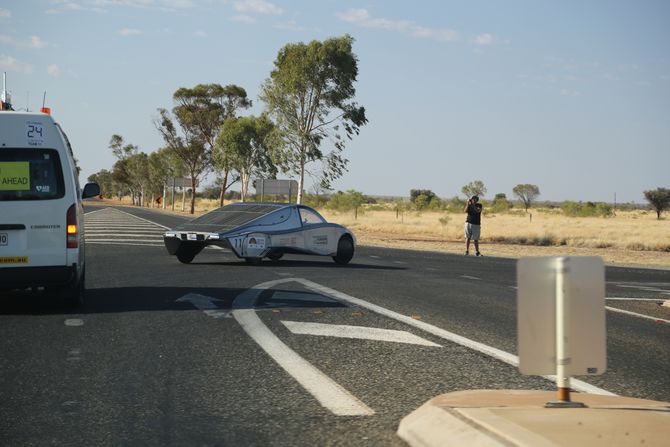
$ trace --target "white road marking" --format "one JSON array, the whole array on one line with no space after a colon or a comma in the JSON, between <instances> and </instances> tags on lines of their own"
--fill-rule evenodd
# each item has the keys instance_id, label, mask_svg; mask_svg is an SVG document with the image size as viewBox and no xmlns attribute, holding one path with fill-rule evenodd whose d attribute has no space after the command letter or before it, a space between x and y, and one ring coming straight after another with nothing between
<instances>
[{"instance_id":1,"label":"white road marking","mask_svg":"<svg viewBox=\"0 0 670 447\"><path fill-rule=\"evenodd\" d=\"M658 302L662 302L665 300L662 298L637 298L617 297L607 297L604 299L609 300L632 301L645 301Z\"/></svg>"},{"instance_id":2,"label":"white road marking","mask_svg":"<svg viewBox=\"0 0 670 447\"><path fill-rule=\"evenodd\" d=\"M301 385L323 406L335 414L345 416L368 416L374 414L374 411L330 378L301 357L282 342L263 324L253 308L260 294L265 290L276 285L288 282L293 282L295 278L274 280L259 284L237 296L233 302L233 316L252 339L276 362Z\"/></svg>"},{"instance_id":3,"label":"white road marking","mask_svg":"<svg viewBox=\"0 0 670 447\"><path fill-rule=\"evenodd\" d=\"M144 218L139 217L127 212L117 209L114 210L117 211L132 217L138 219L169 230L170 228L166 226L157 223Z\"/></svg>"},{"instance_id":4,"label":"white road marking","mask_svg":"<svg viewBox=\"0 0 670 447\"><path fill-rule=\"evenodd\" d=\"M84 325L84 321L81 319L66 319L64 322L65 326L74 327L82 326Z\"/></svg>"},{"instance_id":5,"label":"white road marking","mask_svg":"<svg viewBox=\"0 0 670 447\"><path fill-rule=\"evenodd\" d=\"M481 278L473 276L465 275L461 275L460 277L462 278L474 280L481 280Z\"/></svg>"},{"instance_id":6,"label":"white road marking","mask_svg":"<svg viewBox=\"0 0 670 447\"><path fill-rule=\"evenodd\" d=\"M281 321L292 333L299 334L343 338L360 339L399 343L412 344L424 346L439 347L442 346L405 331L383 329L358 326L342 325L289 321Z\"/></svg>"},{"instance_id":7,"label":"white road marking","mask_svg":"<svg viewBox=\"0 0 670 447\"><path fill-rule=\"evenodd\" d=\"M281 300L298 301L317 302L333 304L338 304L338 302L329 297L326 297L321 294L315 294L300 292L294 293L282 291L275 291L272 296L272 300L276 300L281 301Z\"/></svg>"},{"instance_id":8,"label":"white road marking","mask_svg":"<svg viewBox=\"0 0 670 447\"><path fill-rule=\"evenodd\" d=\"M640 318L648 319L654 321L659 321L664 322L670 324L670 320L663 319L633 312L616 308L605 306L606 309L611 311L614 312L621 313L633 316Z\"/></svg>"},{"instance_id":9,"label":"white road marking","mask_svg":"<svg viewBox=\"0 0 670 447\"><path fill-rule=\"evenodd\" d=\"M401 261L393 261L394 264L405 265L407 264L407 262Z\"/></svg>"},{"instance_id":10,"label":"white road marking","mask_svg":"<svg viewBox=\"0 0 670 447\"><path fill-rule=\"evenodd\" d=\"M353 297L333 289L326 287L303 278L293 278L294 281L302 283L307 288L315 291L369 310L384 316L420 329L444 339L492 357L510 365L518 367L519 363L518 356L456 334L426 323L398 313L358 298ZM604 389L599 388L577 379L572 378L571 385L575 390L594 394L607 395L616 395ZM555 382L555 376L548 375L544 377Z\"/></svg>"},{"instance_id":11,"label":"white road marking","mask_svg":"<svg viewBox=\"0 0 670 447\"><path fill-rule=\"evenodd\" d=\"M178 302L191 302L193 306L204 312L207 316L218 319L219 318L231 318L231 312L220 308L214 302L222 302L222 300L202 295L201 294L189 293L176 300Z\"/></svg>"},{"instance_id":12,"label":"white road marking","mask_svg":"<svg viewBox=\"0 0 670 447\"><path fill-rule=\"evenodd\" d=\"M640 290L665 293L670 293L670 290L666 289L662 289L654 287L645 286L629 285L617 284L617 287L626 288L632 288Z\"/></svg>"},{"instance_id":13,"label":"white road marking","mask_svg":"<svg viewBox=\"0 0 670 447\"><path fill-rule=\"evenodd\" d=\"M368 257L375 259L380 259L380 256L372 255L371 255Z\"/></svg>"},{"instance_id":14,"label":"white road marking","mask_svg":"<svg viewBox=\"0 0 670 447\"><path fill-rule=\"evenodd\" d=\"M507 286L510 288L516 290L518 290L518 287L516 286Z\"/></svg>"},{"instance_id":15,"label":"white road marking","mask_svg":"<svg viewBox=\"0 0 670 447\"><path fill-rule=\"evenodd\" d=\"M253 309L239 309L233 311L233 315L248 335L278 364L290 375L323 406L338 416L372 416L375 412L341 386L301 357L282 342L265 326Z\"/></svg>"}]
</instances>

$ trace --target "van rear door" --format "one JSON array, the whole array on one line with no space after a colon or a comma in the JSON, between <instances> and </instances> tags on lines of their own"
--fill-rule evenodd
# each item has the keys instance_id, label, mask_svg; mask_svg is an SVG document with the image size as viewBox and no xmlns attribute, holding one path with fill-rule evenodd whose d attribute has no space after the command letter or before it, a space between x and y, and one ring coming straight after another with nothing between
<instances>
[{"instance_id":1,"label":"van rear door","mask_svg":"<svg viewBox=\"0 0 670 447\"><path fill-rule=\"evenodd\" d=\"M71 203L67 203L61 158L55 149L41 148L9 148L1 147L0 152L0 268L5 267L54 266L66 265L66 212Z\"/></svg>"}]
</instances>

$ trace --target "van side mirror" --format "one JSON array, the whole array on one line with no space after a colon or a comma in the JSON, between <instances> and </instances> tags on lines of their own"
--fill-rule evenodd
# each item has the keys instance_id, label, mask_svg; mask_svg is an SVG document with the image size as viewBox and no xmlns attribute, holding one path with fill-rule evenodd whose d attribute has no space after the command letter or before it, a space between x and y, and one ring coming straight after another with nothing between
<instances>
[{"instance_id":1,"label":"van side mirror","mask_svg":"<svg viewBox=\"0 0 670 447\"><path fill-rule=\"evenodd\" d=\"M82 194L82 199L93 197L100 195L100 188L98 184L96 183L87 183L84 188Z\"/></svg>"}]
</instances>

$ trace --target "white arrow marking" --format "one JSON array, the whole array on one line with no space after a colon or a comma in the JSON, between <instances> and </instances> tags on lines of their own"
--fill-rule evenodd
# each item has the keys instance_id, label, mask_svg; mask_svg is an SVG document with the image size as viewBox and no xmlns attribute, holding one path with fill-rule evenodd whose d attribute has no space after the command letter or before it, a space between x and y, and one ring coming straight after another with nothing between
<instances>
[{"instance_id":1,"label":"white arrow marking","mask_svg":"<svg viewBox=\"0 0 670 447\"><path fill-rule=\"evenodd\" d=\"M232 313L244 330L266 353L290 375L323 406L338 416L366 416L373 415L374 411L325 374L301 357L275 336L264 324L253 309L246 309L242 310L236 310Z\"/></svg>"},{"instance_id":2,"label":"white arrow marking","mask_svg":"<svg viewBox=\"0 0 670 447\"><path fill-rule=\"evenodd\" d=\"M292 350L270 331L260 319L253 309L259 296L264 290L280 284L294 281L294 279L279 279L259 284L237 296L233 302L233 315L248 335L278 364L322 405L336 415L345 416L369 416L375 412L329 377L305 360Z\"/></svg>"},{"instance_id":3,"label":"white arrow marking","mask_svg":"<svg viewBox=\"0 0 670 447\"><path fill-rule=\"evenodd\" d=\"M437 344L405 331L383 329L358 326L342 325L288 321L281 321L292 333L297 334L336 337L340 338L363 339L380 341L401 343L435 347L442 347Z\"/></svg>"}]
</instances>

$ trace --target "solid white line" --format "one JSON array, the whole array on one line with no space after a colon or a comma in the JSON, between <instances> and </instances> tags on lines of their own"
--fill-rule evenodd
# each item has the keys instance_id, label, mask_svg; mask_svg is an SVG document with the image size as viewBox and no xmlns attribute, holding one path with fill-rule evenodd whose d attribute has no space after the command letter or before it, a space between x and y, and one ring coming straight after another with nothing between
<instances>
[{"instance_id":1,"label":"solid white line","mask_svg":"<svg viewBox=\"0 0 670 447\"><path fill-rule=\"evenodd\" d=\"M372 340L379 341L401 343L435 347L442 347L437 344L405 331L394 330L357 326L302 322L288 321L281 321L292 333L297 334L344 338Z\"/></svg>"},{"instance_id":2,"label":"solid white line","mask_svg":"<svg viewBox=\"0 0 670 447\"><path fill-rule=\"evenodd\" d=\"M233 311L233 315L248 335L277 363L289 374L323 406L338 416L372 416L375 412L330 378L301 357L282 342L265 326L253 309L239 309Z\"/></svg>"},{"instance_id":3,"label":"solid white line","mask_svg":"<svg viewBox=\"0 0 670 447\"><path fill-rule=\"evenodd\" d=\"M604 299L609 300L632 301L647 301L658 302L662 302L665 300L662 298L637 298L617 297L607 297Z\"/></svg>"},{"instance_id":4,"label":"solid white line","mask_svg":"<svg viewBox=\"0 0 670 447\"><path fill-rule=\"evenodd\" d=\"M303 278L293 278L294 281L302 283L306 287L312 290L331 296L335 298L370 310L381 315L391 318L422 330L444 339L474 350L513 366L518 367L519 363L518 356L467 338L426 323L398 313L363 300L326 287ZM582 381L574 378L571 381L571 386L578 391L604 395L615 395L615 394ZM542 376L552 381L553 376Z\"/></svg>"},{"instance_id":5,"label":"solid white line","mask_svg":"<svg viewBox=\"0 0 670 447\"><path fill-rule=\"evenodd\" d=\"M670 290L664 289L654 288L656 287L643 286L625 285L617 284L618 287L625 288L632 288L640 290L658 292L666 293L670 292Z\"/></svg>"},{"instance_id":6,"label":"solid white line","mask_svg":"<svg viewBox=\"0 0 670 447\"><path fill-rule=\"evenodd\" d=\"M654 321L659 321L664 322L670 324L670 320L663 319L633 312L620 309L607 306L605 306L606 309L614 312L621 313L641 318L648 319Z\"/></svg>"},{"instance_id":7,"label":"solid white line","mask_svg":"<svg viewBox=\"0 0 670 447\"><path fill-rule=\"evenodd\" d=\"M481 280L481 278L473 276L465 275L461 275L460 277L462 278L474 280Z\"/></svg>"}]
</instances>

